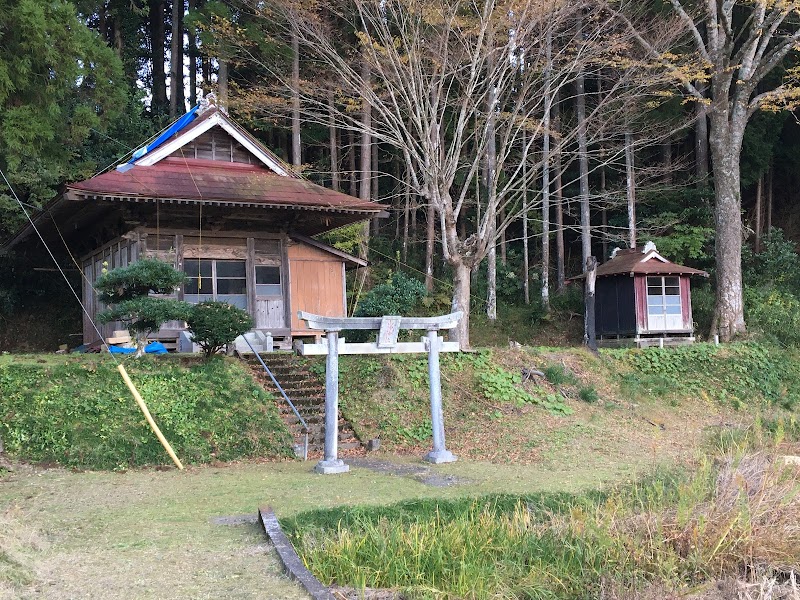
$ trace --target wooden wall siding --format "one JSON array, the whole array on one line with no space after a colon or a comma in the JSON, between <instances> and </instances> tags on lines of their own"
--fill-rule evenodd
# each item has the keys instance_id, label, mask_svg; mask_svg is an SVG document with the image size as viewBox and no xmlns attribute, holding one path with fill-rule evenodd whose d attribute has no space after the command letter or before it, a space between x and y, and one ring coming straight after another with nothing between
<instances>
[{"instance_id":1,"label":"wooden wall siding","mask_svg":"<svg viewBox=\"0 0 800 600\"><path fill-rule=\"evenodd\" d=\"M228 162L253 164L253 156L222 128L214 127L170 155L176 158L194 158Z\"/></svg>"},{"instance_id":2,"label":"wooden wall siding","mask_svg":"<svg viewBox=\"0 0 800 600\"><path fill-rule=\"evenodd\" d=\"M286 330L284 303L283 298L257 298L256 302L255 321L255 327L258 329L270 330L274 333L277 330Z\"/></svg>"},{"instance_id":3,"label":"wooden wall siding","mask_svg":"<svg viewBox=\"0 0 800 600\"><path fill-rule=\"evenodd\" d=\"M214 237L202 235L202 245L200 236L184 236L182 249L184 260L193 258L246 260L247 256L247 238L223 237Z\"/></svg>"},{"instance_id":4,"label":"wooden wall siding","mask_svg":"<svg viewBox=\"0 0 800 600\"><path fill-rule=\"evenodd\" d=\"M291 323L292 331L304 330L308 328L297 317L297 312L301 310L325 316L345 316L344 293L344 282L342 276L342 261L323 251L301 244L290 244L288 248L291 282Z\"/></svg>"},{"instance_id":5,"label":"wooden wall siding","mask_svg":"<svg viewBox=\"0 0 800 600\"><path fill-rule=\"evenodd\" d=\"M138 260L138 236L128 234L105 245L89 255L83 257L81 262L84 276L82 291L82 300L92 319L84 313L83 320L83 342L88 344L97 340L97 333L92 324L93 320L103 336L107 337L111 335L115 329L125 328L121 323L115 322L104 324L97 323L97 314L107 307L100 302L94 291L93 285L103 272L126 266Z\"/></svg>"},{"instance_id":6,"label":"wooden wall siding","mask_svg":"<svg viewBox=\"0 0 800 600\"><path fill-rule=\"evenodd\" d=\"M648 331L647 310L647 291L646 276L640 275L634 275L634 286L636 298L636 313L637 333L645 333Z\"/></svg>"},{"instance_id":7,"label":"wooden wall siding","mask_svg":"<svg viewBox=\"0 0 800 600\"><path fill-rule=\"evenodd\" d=\"M680 290L682 309L683 324L685 329L693 331L693 322L691 302L690 283L690 276L681 276L679 281L680 285Z\"/></svg>"},{"instance_id":8,"label":"wooden wall siding","mask_svg":"<svg viewBox=\"0 0 800 600\"><path fill-rule=\"evenodd\" d=\"M88 282L84 282L83 290L84 302L93 318L105 308L97 299L91 286L103 270L126 266L142 257L152 257L170 262L182 271L186 260L204 258L246 260L248 277L248 306L258 328L281 334L291 327L294 331L307 329L296 317L298 309L329 316L346 316L345 284L343 274L344 265L340 259L319 249L299 243L287 243L285 239L202 235L202 246L198 235L145 231L140 231L127 234L82 258L82 266ZM256 296L255 291L255 265L280 266L283 289L282 297ZM89 318L85 316L83 325L84 343L90 343L98 338ZM107 338L116 329L124 329L121 323L112 323L99 327L103 336ZM185 324L178 321L166 323L162 328L162 333L185 329ZM182 290L169 297L183 298Z\"/></svg>"}]
</instances>

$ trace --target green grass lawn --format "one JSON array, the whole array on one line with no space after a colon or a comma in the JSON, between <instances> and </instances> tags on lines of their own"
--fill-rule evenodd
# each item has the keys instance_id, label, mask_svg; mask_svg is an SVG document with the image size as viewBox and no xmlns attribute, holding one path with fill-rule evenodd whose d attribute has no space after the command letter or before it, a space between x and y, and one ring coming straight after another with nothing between
<instances>
[{"instance_id":1,"label":"green grass lawn","mask_svg":"<svg viewBox=\"0 0 800 600\"><path fill-rule=\"evenodd\" d=\"M377 458L399 464L404 476L357 467L344 476L322 476L312 473L313 461L246 461L174 470L146 429L107 357L0 356L0 408L11 406L13 414L0 409L0 421L29 415L14 431L64 432L63 448L98 448L92 435L112 433L121 445L131 443L126 430L110 430L112 413L125 419L141 444L149 444L149 464L167 463L167 467L132 469L128 447L110 464L121 472L75 471L16 465L14 472L0 472L0 598L302 598L302 591L285 578L256 524L219 525L212 522L219 517L254 514L259 506L272 506L282 520L322 508L389 505L413 499L466 499L493 494L527 495L539 492L578 492L631 481L659 466L688 460L708 445L709 431L743 431L763 409L786 411L788 421L769 435L799 435L794 412L799 394L794 357L770 348L738 346L721 350L700 346L683 352L651 351L630 355L614 352L595 355L555 348L496 350L488 367L476 357L444 360L445 415L449 446L460 458L459 462L428 469L457 483L443 487L426 486L413 475L430 440L415 435L425 424L428 409L423 366L417 359L353 363L343 382L369 382L371 389L343 384L343 404L370 436L381 435L387 448L405 456L381 455ZM163 363L149 358L128 368L171 439L183 440L179 456L196 451L197 461L215 458L200 445L211 431L235 444L243 428L230 425L229 407L244 394L253 413L241 412L250 432L261 435L265 429L247 414L260 415L267 402L238 365L223 361L208 369L178 356ZM511 393L510 384L539 398L552 397L572 410L568 413L553 411L540 402L496 397L494 390ZM570 372L573 378L556 383L556 375L515 384L510 378L523 367ZM83 421L69 400L92 397L82 409L98 427L75 432L68 419ZM19 455L32 450L20 437L5 444ZM207 401L209 385L220 390L212 405ZM591 402L580 396L584 388L596 391ZM85 470L86 462L63 462ZM189 404L177 392L191 391Z\"/></svg>"},{"instance_id":2,"label":"green grass lawn","mask_svg":"<svg viewBox=\"0 0 800 600\"><path fill-rule=\"evenodd\" d=\"M382 505L415 498L454 498L478 496L502 491L517 494L551 490L572 491L597 487L607 481L633 478L642 465L619 463L602 470L566 464L560 469L496 464L465 461L430 468L436 473L453 476L463 483L447 487L431 487L410 478L359 468L341 476L322 476L311 472L314 462L274 462L233 464L221 467L194 467L184 471L133 470L125 473L71 472L62 469L42 470L23 466L0 477L0 543L0 598L263 598L288 599L305 597L295 584L284 577L258 526L250 524L228 526L212 524L214 517L254 514L259 506L272 506L281 519L312 509L353 505ZM386 457L404 464L419 464L419 459Z\"/></svg>"}]
</instances>

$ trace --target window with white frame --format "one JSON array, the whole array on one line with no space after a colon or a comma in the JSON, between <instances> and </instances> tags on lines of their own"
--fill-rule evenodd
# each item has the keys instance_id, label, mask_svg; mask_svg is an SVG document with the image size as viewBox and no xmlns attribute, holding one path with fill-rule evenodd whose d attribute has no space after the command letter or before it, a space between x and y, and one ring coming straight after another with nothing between
<instances>
[{"instance_id":1,"label":"window with white frame","mask_svg":"<svg viewBox=\"0 0 800 600\"><path fill-rule=\"evenodd\" d=\"M676 276L647 276L647 296L648 330L675 330L683 328L682 310L680 288L680 278Z\"/></svg>"}]
</instances>

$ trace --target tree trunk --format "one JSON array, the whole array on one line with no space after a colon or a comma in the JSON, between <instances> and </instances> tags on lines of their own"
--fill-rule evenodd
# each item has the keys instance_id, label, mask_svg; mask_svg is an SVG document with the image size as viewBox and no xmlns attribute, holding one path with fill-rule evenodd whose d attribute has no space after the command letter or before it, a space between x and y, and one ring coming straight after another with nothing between
<instances>
[{"instance_id":1,"label":"tree trunk","mask_svg":"<svg viewBox=\"0 0 800 600\"><path fill-rule=\"evenodd\" d=\"M597 260L594 256L590 256L587 260L584 266L585 280L585 294L584 298L585 306L585 344L592 350L597 350L596 335L595 291L597 264Z\"/></svg>"},{"instance_id":2,"label":"tree trunk","mask_svg":"<svg viewBox=\"0 0 800 600\"><path fill-rule=\"evenodd\" d=\"M361 124L362 128L360 155L360 169L361 173L359 193L359 198L364 201L370 201L372 189L371 184L372 167L371 165L372 151L371 147L372 143L371 137L369 131L372 125L372 120L371 105L364 99L362 106ZM370 87L371 72L369 64L365 59L362 63L361 75L365 86ZM368 231L369 225L367 222L366 226Z\"/></svg>"},{"instance_id":3,"label":"tree trunk","mask_svg":"<svg viewBox=\"0 0 800 600\"><path fill-rule=\"evenodd\" d=\"M453 312L461 311L463 315L456 329L451 330L451 339L459 342L461 349L466 350L470 348L469 333L470 299L471 280L470 277L470 269L461 259L450 263L453 270L453 292L451 310Z\"/></svg>"},{"instance_id":4,"label":"tree trunk","mask_svg":"<svg viewBox=\"0 0 800 600\"><path fill-rule=\"evenodd\" d=\"M523 237L523 278L524 298L525 304L530 304L530 268L529 245L529 227L528 223L529 219L528 210L529 212L527 190L528 192L528 180L527 176L528 170L527 154L524 154L522 169L522 215ZM527 147L527 136L524 129L522 140L523 147Z\"/></svg>"},{"instance_id":5,"label":"tree trunk","mask_svg":"<svg viewBox=\"0 0 800 600\"><path fill-rule=\"evenodd\" d=\"M565 275L565 250L563 212L562 163L560 145L556 147L554 159L555 177L555 207L556 229L556 264L557 290L559 293L563 291L566 284ZM560 107L559 98L554 99L552 118L552 129L554 136L558 136L560 131Z\"/></svg>"},{"instance_id":6,"label":"tree trunk","mask_svg":"<svg viewBox=\"0 0 800 600\"><path fill-rule=\"evenodd\" d=\"M356 146L355 139L355 135L352 130L348 130L347 134L348 140L348 152L349 188L350 195L354 197L358 196L358 187L356 161L356 154L355 150Z\"/></svg>"},{"instance_id":7,"label":"tree trunk","mask_svg":"<svg viewBox=\"0 0 800 600\"><path fill-rule=\"evenodd\" d=\"M364 201L370 201L372 192L371 175L372 140L369 132L372 125L372 118L371 105L364 99L362 105L361 123L360 168L359 198ZM370 221L365 221L362 228L362 257L366 258L370 237ZM371 73L369 64L366 60L362 60L361 69L362 79L366 88L370 87Z\"/></svg>"},{"instance_id":8,"label":"tree trunk","mask_svg":"<svg viewBox=\"0 0 800 600\"><path fill-rule=\"evenodd\" d=\"M545 81L544 102L542 150L542 258L541 281L541 300L544 311L549 313L550 305L549 293L550 289L549 279L550 257L550 166L551 154L550 147L551 141L550 134L552 94L551 89L552 34L552 29L548 27L545 43L546 59L544 74ZM523 185L527 185L527 181L523 170ZM526 304L528 301L526 288Z\"/></svg>"},{"instance_id":9,"label":"tree trunk","mask_svg":"<svg viewBox=\"0 0 800 600\"><path fill-rule=\"evenodd\" d=\"M149 0L149 17L151 40L150 57L152 66L151 103L151 109L154 114L166 114L168 110L168 104L166 86L165 61L165 0Z\"/></svg>"},{"instance_id":10,"label":"tree trunk","mask_svg":"<svg viewBox=\"0 0 800 600\"><path fill-rule=\"evenodd\" d=\"M488 114L486 130L487 140L484 179L487 205L486 218L491 220L488 224L488 253L487 257L488 265L488 276L487 305L486 312L490 321L495 321L497 317L496 279L497 271L497 246L496 231L497 215L490 209L494 204L496 189L495 183L497 163L495 117L496 99L494 93L490 90L487 101L487 110Z\"/></svg>"},{"instance_id":11,"label":"tree trunk","mask_svg":"<svg viewBox=\"0 0 800 600\"><path fill-rule=\"evenodd\" d=\"M378 148L379 144L373 141L371 145L371 169L370 178L372 193L372 198L374 201L378 201L380 197L380 182L379 171ZM379 233L380 220L377 216L371 220L372 230L372 235L377 236Z\"/></svg>"},{"instance_id":12,"label":"tree trunk","mask_svg":"<svg viewBox=\"0 0 800 600\"><path fill-rule=\"evenodd\" d=\"M433 266L433 262L435 235L435 220L436 216L434 206L432 202L428 200L426 211L427 222L426 233L425 279L425 287L428 292L432 292L434 287Z\"/></svg>"},{"instance_id":13,"label":"tree trunk","mask_svg":"<svg viewBox=\"0 0 800 600\"><path fill-rule=\"evenodd\" d=\"M599 189L600 187L601 209L601 225L602 247L602 257L605 261L609 255L608 250L609 233L608 224L608 211L606 203L607 179L606 166L602 165L599 172L600 178Z\"/></svg>"},{"instance_id":14,"label":"tree trunk","mask_svg":"<svg viewBox=\"0 0 800 600\"><path fill-rule=\"evenodd\" d=\"M703 103L698 103L696 109L695 132L695 145L696 175L701 185L705 184L709 174L709 146L708 123L708 107ZM705 95L707 88L707 84L703 82L699 82L696 87Z\"/></svg>"},{"instance_id":15,"label":"tree trunk","mask_svg":"<svg viewBox=\"0 0 800 600\"><path fill-rule=\"evenodd\" d=\"M773 192L774 188L773 183L773 178L774 170L771 166L768 172L767 186L766 219L766 232L768 236L771 232L772 228L773 206Z\"/></svg>"},{"instance_id":16,"label":"tree trunk","mask_svg":"<svg viewBox=\"0 0 800 600\"><path fill-rule=\"evenodd\" d=\"M630 130L626 130L625 135L625 152L626 174L626 190L628 225L628 242L630 248L636 248L637 239L635 203L635 183L634 160L633 135Z\"/></svg>"},{"instance_id":17,"label":"tree trunk","mask_svg":"<svg viewBox=\"0 0 800 600\"><path fill-rule=\"evenodd\" d=\"M497 245L495 241L490 241L487 257L487 276L488 282L486 314L490 321L496 321L497 317L497 299L496 292L497 270Z\"/></svg>"},{"instance_id":18,"label":"tree trunk","mask_svg":"<svg viewBox=\"0 0 800 600\"><path fill-rule=\"evenodd\" d=\"M332 89L328 89L329 123L329 141L331 169L331 181L332 189L340 192L339 154L337 130L335 120L335 112L334 93Z\"/></svg>"},{"instance_id":19,"label":"tree trunk","mask_svg":"<svg viewBox=\"0 0 800 600\"><path fill-rule=\"evenodd\" d=\"M763 212L762 207L763 184L764 178L762 173L757 181L755 204L755 214L754 233L755 237L754 244L754 249L756 253L760 253L762 244L762 226L763 222L762 215Z\"/></svg>"},{"instance_id":20,"label":"tree trunk","mask_svg":"<svg viewBox=\"0 0 800 600\"><path fill-rule=\"evenodd\" d=\"M408 253L411 205L411 183L408 169L406 169L404 175L405 179L404 192L403 230L402 247L402 259L405 264L408 260Z\"/></svg>"},{"instance_id":21,"label":"tree trunk","mask_svg":"<svg viewBox=\"0 0 800 600\"><path fill-rule=\"evenodd\" d=\"M210 58L206 55L201 55L201 73L202 79L201 90L204 96L211 91L211 63Z\"/></svg>"},{"instance_id":22,"label":"tree trunk","mask_svg":"<svg viewBox=\"0 0 800 600\"><path fill-rule=\"evenodd\" d=\"M588 152L586 117L585 77L581 72L576 78L575 86L576 90L575 104L576 104L577 133L579 168L580 219L582 262L585 270L587 264L587 260L591 254L590 206L589 187Z\"/></svg>"},{"instance_id":23,"label":"tree trunk","mask_svg":"<svg viewBox=\"0 0 800 600\"><path fill-rule=\"evenodd\" d=\"M183 75L184 71L183 62L183 36L184 30L183 26L184 0L173 0L171 44L170 75L170 116L173 118L185 112L184 84Z\"/></svg>"},{"instance_id":24,"label":"tree trunk","mask_svg":"<svg viewBox=\"0 0 800 600\"><path fill-rule=\"evenodd\" d=\"M292 166L299 172L303 164L302 157L301 139L300 102L300 63L299 40L296 28L297 24L295 20L291 27L292 65Z\"/></svg>"},{"instance_id":25,"label":"tree trunk","mask_svg":"<svg viewBox=\"0 0 800 600\"><path fill-rule=\"evenodd\" d=\"M228 104L228 65L227 61L221 58L218 58L218 92L219 96L217 100L217 105L222 109L227 112Z\"/></svg>"},{"instance_id":26,"label":"tree trunk","mask_svg":"<svg viewBox=\"0 0 800 600\"><path fill-rule=\"evenodd\" d=\"M714 170L715 204L715 252L717 272L715 319L720 337L724 342L746 332L743 297L741 264L742 230L740 178L740 156L743 133L746 121L742 110L730 120L726 111L718 110L711 114L710 142L711 158ZM741 122L737 125L737 117L741 117Z\"/></svg>"},{"instance_id":27,"label":"tree trunk","mask_svg":"<svg viewBox=\"0 0 800 600\"><path fill-rule=\"evenodd\" d=\"M196 31L193 27L188 33L189 76L189 103L192 108L197 105L197 58ZM196 0L188 0L188 9L191 14L194 10L196 5Z\"/></svg>"},{"instance_id":28,"label":"tree trunk","mask_svg":"<svg viewBox=\"0 0 800 600\"><path fill-rule=\"evenodd\" d=\"M545 98L545 110L543 126L542 173L542 258L541 281L541 299L543 308L547 313L550 309L549 294L550 238L550 124L549 98Z\"/></svg>"}]
</instances>

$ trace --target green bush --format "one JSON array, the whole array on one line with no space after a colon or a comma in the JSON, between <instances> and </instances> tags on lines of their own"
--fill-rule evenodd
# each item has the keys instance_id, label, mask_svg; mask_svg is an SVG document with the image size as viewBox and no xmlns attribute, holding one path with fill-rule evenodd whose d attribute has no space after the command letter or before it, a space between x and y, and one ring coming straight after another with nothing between
<instances>
[{"instance_id":1,"label":"green bush","mask_svg":"<svg viewBox=\"0 0 800 600\"><path fill-rule=\"evenodd\" d=\"M53 358L44 364L23 358L0 362L0 433L7 453L18 459L54 463L76 468L115 469L144 465L167 464L171 461L150 429L110 357L82 357ZM253 382L240 364L222 359L182 366L177 357L148 357L128 363L127 369L160 428L183 462L193 463L254 457L288 456L291 444L289 432L279 415L273 399Z\"/></svg>"},{"instance_id":2,"label":"green bush","mask_svg":"<svg viewBox=\"0 0 800 600\"><path fill-rule=\"evenodd\" d=\"M178 271L171 265L156 259L142 259L128 266L115 269L102 275L94 285L99 292L99 299L106 304L114 304L151 294L170 294L187 279L185 274Z\"/></svg>"},{"instance_id":3,"label":"green bush","mask_svg":"<svg viewBox=\"0 0 800 600\"><path fill-rule=\"evenodd\" d=\"M108 309L98 314L98 320L103 323L120 321L126 324L132 336L138 339L145 338L153 332L158 330L165 322L173 320L185 320L190 312L191 304L175 300L145 296L122 301Z\"/></svg>"},{"instance_id":4,"label":"green bush","mask_svg":"<svg viewBox=\"0 0 800 600\"><path fill-rule=\"evenodd\" d=\"M580 387L578 394L579 398L586 403L593 404L599 401L599 395L597 391L594 386L590 386Z\"/></svg>"},{"instance_id":5,"label":"green bush","mask_svg":"<svg viewBox=\"0 0 800 600\"><path fill-rule=\"evenodd\" d=\"M251 329L253 325L253 319L246 311L225 302L205 301L191 307L186 320L194 342L201 346L207 358L209 358L228 344Z\"/></svg>"},{"instance_id":6,"label":"green bush","mask_svg":"<svg viewBox=\"0 0 800 600\"><path fill-rule=\"evenodd\" d=\"M661 395L665 393L697 394L738 407L765 401L781 407L792 408L800 399L800 363L796 354L776 346L754 343L734 343L717 346L710 344L701 344L672 348L648 348L633 352L626 350L603 350L604 354L615 357L629 366L631 370L622 377L623 386L629 391L640 390Z\"/></svg>"},{"instance_id":7,"label":"green bush","mask_svg":"<svg viewBox=\"0 0 800 600\"><path fill-rule=\"evenodd\" d=\"M121 321L126 324L131 334L137 341L137 357L143 356L147 336L160 328L163 323L172 320L185 320L188 312L189 304L174 300L152 297L148 294L171 294L186 278L185 274L178 271L171 265L155 259L143 259L125 267L118 268L101 276L95 284L101 301L112 306L98 315L98 320L105 323L116 321Z\"/></svg>"},{"instance_id":8,"label":"green bush","mask_svg":"<svg viewBox=\"0 0 800 600\"><path fill-rule=\"evenodd\" d=\"M800 346L800 299L791 292L774 287L768 288L745 288L745 301L747 322L750 329L787 346Z\"/></svg>"},{"instance_id":9,"label":"green bush","mask_svg":"<svg viewBox=\"0 0 800 600\"><path fill-rule=\"evenodd\" d=\"M361 317L375 317L389 315L409 316L415 313L421 301L426 295L425 284L399 271L394 273L389 281L375 286L367 292L358 304L354 316ZM342 332L342 336L351 341L358 342L364 342L371 338L374 339L375 332L367 330L348 330ZM402 336L407 332L401 332Z\"/></svg>"},{"instance_id":10,"label":"green bush","mask_svg":"<svg viewBox=\"0 0 800 600\"><path fill-rule=\"evenodd\" d=\"M787 346L800 346L800 265L800 261L793 242L786 240L781 230L774 229L764 238L762 252L757 254L745 246L743 250L743 277L745 284L745 315L750 330Z\"/></svg>"},{"instance_id":11,"label":"green bush","mask_svg":"<svg viewBox=\"0 0 800 600\"><path fill-rule=\"evenodd\" d=\"M389 282L377 285L370 290L359 303L354 316L373 316L396 315L406 316L412 313L420 301L426 294L424 284L400 271L393 274Z\"/></svg>"}]
</instances>

